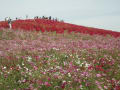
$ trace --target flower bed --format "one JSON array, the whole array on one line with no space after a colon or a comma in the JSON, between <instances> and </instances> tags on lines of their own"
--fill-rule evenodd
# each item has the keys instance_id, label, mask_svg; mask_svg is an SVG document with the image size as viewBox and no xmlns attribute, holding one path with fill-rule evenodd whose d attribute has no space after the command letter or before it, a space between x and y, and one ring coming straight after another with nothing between
<instances>
[{"instance_id":1,"label":"flower bed","mask_svg":"<svg viewBox=\"0 0 120 90\"><path fill-rule=\"evenodd\" d=\"M14 30L9 30L3 29L5 30L0 30L0 90L17 90L22 89L22 90L26 89L33 90L112 90L110 89L120 90L120 38L116 38L109 36L104 37L99 35L92 36L87 34L86 35L79 33L73 33L69 34L67 33L61 34L57 34L54 32L44 32L44 33L36 31L32 31Z\"/></svg>"}]
</instances>

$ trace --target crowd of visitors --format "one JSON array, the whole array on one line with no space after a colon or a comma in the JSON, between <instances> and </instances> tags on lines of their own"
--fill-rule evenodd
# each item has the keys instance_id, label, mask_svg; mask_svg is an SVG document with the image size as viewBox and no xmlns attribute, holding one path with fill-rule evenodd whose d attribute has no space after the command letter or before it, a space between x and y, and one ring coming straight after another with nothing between
<instances>
[{"instance_id":1,"label":"crowd of visitors","mask_svg":"<svg viewBox=\"0 0 120 90\"><path fill-rule=\"evenodd\" d=\"M35 16L34 19L44 19L48 20L59 21L58 18L52 18L51 16L47 17L46 16L38 17L40 16ZM62 22L64 21L62 20L61 20Z\"/></svg>"},{"instance_id":2,"label":"crowd of visitors","mask_svg":"<svg viewBox=\"0 0 120 90\"><path fill-rule=\"evenodd\" d=\"M48 20L59 21L58 18L52 18L51 16L47 17L46 16L38 17L40 16L35 16L34 19L43 19ZM12 21L13 21L10 17L6 17L5 20L6 22L7 20L10 30L12 27ZM20 20L20 18L16 17L15 20ZM28 15L27 14L26 19L28 19ZM64 22L62 19L61 22Z\"/></svg>"}]
</instances>

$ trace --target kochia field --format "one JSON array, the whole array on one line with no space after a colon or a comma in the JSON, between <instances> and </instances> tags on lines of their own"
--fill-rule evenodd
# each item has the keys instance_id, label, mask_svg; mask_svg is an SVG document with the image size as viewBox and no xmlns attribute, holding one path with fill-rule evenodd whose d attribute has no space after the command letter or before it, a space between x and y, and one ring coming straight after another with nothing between
<instances>
[{"instance_id":1,"label":"kochia field","mask_svg":"<svg viewBox=\"0 0 120 90\"><path fill-rule=\"evenodd\" d=\"M49 32L53 32L56 31L56 33L64 33L66 31L70 33L73 32L77 33L81 33L93 35L97 35L96 34L105 36L107 35L111 35L115 37L119 37L120 36L120 32L116 32L114 31L101 29L88 27L81 26L68 23L58 21L54 20L44 19L27 19L25 20L16 20L12 21L12 29L18 29L29 30L27 31L31 30L33 31L33 30L45 32L45 31ZM6 21L1 21L0 24L0 28L9 28L8 22Z\"/></svg>"}]
</instances>

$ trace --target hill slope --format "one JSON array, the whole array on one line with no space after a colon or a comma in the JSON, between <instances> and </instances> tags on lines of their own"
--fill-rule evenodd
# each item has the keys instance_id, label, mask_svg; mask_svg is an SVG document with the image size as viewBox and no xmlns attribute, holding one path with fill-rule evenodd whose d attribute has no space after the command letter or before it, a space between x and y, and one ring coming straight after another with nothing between
<instances>
[{"instance_id":1,"label":"hill slope","mask_svg":"<svg viewBox=\"0 0 120 90\"><path fill-rule=\"evenodd\" d=\"M51 20L45 19L29 19L25 20L14 20L12 23L12 28L15 29L20 29L29 30L33 30L45 32L46 31L51 32L56 31L58 33L64 33L64 31L66 31L70 33L72 32L79 33L77 32L81 33L93 35L97 34L105 36L108 34L114 36L114 37L118 37L120 36L120 32L117 32L109 30L100 29L87 27L76 25L63 22ZM1 22L0 23L0 28L9 28L9 24L8 26L7 22L3 22L5 21Z\"/></svg>"},{"instance_id":2,"label":"hill slope","mask_svg":"<svg viewBox=\"0 0 120 90\"><path fill-rule=\"evenodd\" d=\"M65 32L64 34L57 34L54 32L45 32L43 33L39 31L35 31L15 30L3 29L1 30L0 31L0 90L16 90L20 90L18 89L27 90L64 90L81 90L110 90L114 89L116 90L120 90L120 38L116 38L109 36L104 37L99 35L87 35L79 33L73 33L69 34Z\"/></svg>"}]
</instances>

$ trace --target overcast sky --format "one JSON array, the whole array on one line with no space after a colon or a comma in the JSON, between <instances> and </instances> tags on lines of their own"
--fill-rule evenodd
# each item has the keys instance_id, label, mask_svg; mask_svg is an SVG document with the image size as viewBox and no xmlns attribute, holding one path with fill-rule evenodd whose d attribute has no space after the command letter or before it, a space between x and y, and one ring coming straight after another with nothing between
<instances>
[{"instance_id":1,"label":"overcast sky","mask_svg":"<svg viewBox=\"0 0 120 90\"><path fill-rule=\"evenodd\" d=\"M29 18L33 18L35 16L49 16L56 17L60 19L62 19L66 22L72 23L75 24L87 26L92 27L107 29L115 31L119 31L120 33L120 0L0 0L0 22L2 19L3 21L5 17L10 17L13 19L17 17L22 17L20 18L25 19L26 15L30 16L29 17Z\"/></svg>"}]
</instances>

